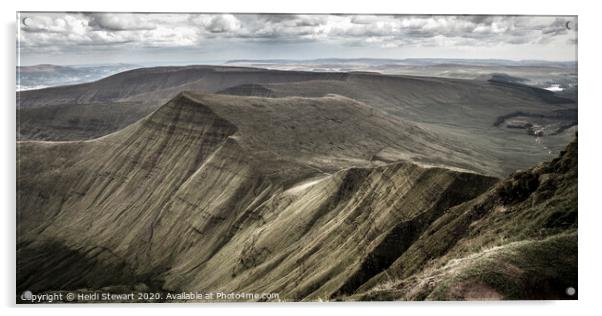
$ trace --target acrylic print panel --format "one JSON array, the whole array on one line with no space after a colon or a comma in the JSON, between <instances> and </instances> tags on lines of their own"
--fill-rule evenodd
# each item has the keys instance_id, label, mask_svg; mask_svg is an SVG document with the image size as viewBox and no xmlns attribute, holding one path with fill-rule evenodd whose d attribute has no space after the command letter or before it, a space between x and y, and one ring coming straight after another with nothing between
<instances>
[{"instance_id":1,"label":"acrylic print panel","mask_svg":"<svg viewBox=\"0 0 602 316\"><path fill-rule=\"evenodd\" d=\"M266 14L20 12L18 16L17 119L17 303L249 302L459 300L552 300L577 298L577 16Z\"/></svg>"}]
</instances>

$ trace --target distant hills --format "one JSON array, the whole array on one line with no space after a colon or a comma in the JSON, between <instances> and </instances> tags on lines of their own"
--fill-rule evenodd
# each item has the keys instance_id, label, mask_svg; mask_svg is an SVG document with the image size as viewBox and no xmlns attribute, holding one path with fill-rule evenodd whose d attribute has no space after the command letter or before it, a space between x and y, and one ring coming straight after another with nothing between
<instances>
[{"instance_id":1,"label":"distant hills","mask_svg":"<svg viewBox=\"0 0 602 316\"><path fill-rule=\"evenodd\" d=\"M523 60L487 59L464 59L442 58L407 58L403 59L371 58L320 58L318 59L239 59L226 61L226 64L240 64L251 63L260 64L264 63L283 64L359 64L382 65L390 64L409 65L434 65L447 64L464 65L513 66L538 66L571 67L576 67L577 61L555 61L533 60Z\"/></svg>"},{"instance_id":2,"label":"distant hills","mask_svg":"<svg viewBox=\"0 0 602 316\"><path fill-rule=\"evenodd\" d=\"M493 76L509 78L527 85L545 89L552 89L560 95L576 100L577 96L577 62L569 61L514 60L492 59L467 59L433 58L383 59L371 58L323 58L319 59L296 60L292 59L243 59L227 61L226 65L247 66L283 70L299 70L323 72L370 72L395 75L409 75L429 77L488 80Z\"/></svg>"},{"instance_id":3,"label":"distant hills","mask_svg":"<svg viewBox=\"0 0 602 316\"><path fill-rule=\"evenodd\" d=\"M323 72L374 72L386 74L400 74L471 79L483 78L494 74L510 76L519 78L528 84L543 88L557 85L563 91L563 95L576 96L576 62L525 60L518 61L498 59L461 59L427 58L388 59L370 58L321 58L317 59L241 59L225 61L225 65L260 67L284 70L299 70ZM67 66L47 64L23 66L17 66L17 91L37 89L56 86L77 84L95 81L119 72L142 67L134 64L106 64Z\"/></svg>"},{"instance_id":4,"label":"distant hills","mask_svg":"<svg viewBox=\"0 0 602 316\"><path fill-rule=\"evenodd\" d=\"M17 90L23 90L38 89L53 86L73 84L88 82L97 80L110 75L127 70L140 67L139 66L128 64L89 65L75 66L65 66L46 64L26 66L17 66Z\"/></svg>"}]
</instances>

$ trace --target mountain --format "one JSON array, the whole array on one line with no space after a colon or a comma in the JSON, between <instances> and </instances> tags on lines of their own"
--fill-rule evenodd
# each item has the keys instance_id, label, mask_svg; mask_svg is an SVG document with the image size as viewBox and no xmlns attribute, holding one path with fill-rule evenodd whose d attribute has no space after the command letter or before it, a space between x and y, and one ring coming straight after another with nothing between
<instances>
[{"instance_id":1,"label":"mountain","mask_svg":"<svg viewBox=\"0 0 602 316\"><path fill-rule=\"evenodd\" d=\"M77 85L17 92L19 106L17 134L19 140L80 140L96 138L121 129L149 114L182 91L189 91L247 96L268 96L276 99L290 97L319 98L335 94L365 104L370 111L388 116L393 120L409 123L430 136L429 142L434 146L456 148L448 161L454 160L460 164L447 165L499 177L505 176L517 169L526 168L559 152L570 140L575 130L577 107L575 102L545 90L513 83L472 80L361 73L292 71L283 71L241 67L188 66L147 68L126 71L95 82ZM386 147L370 154L387 161L403 159L414 153ZM419 161L420 151L413 161ZM462 162L463 158L475 157Z\"/></svg>"},{"instance_id":2,"label":"mountain","mask_svg":"<svg viewBox=\"0 0 602 316\"><path fill-rule=\"evenodd\" d=\"M473 169L496 170L486 159L486 150L459 143L426 124L386 112L384 102L371 104L343 95L267 97L181 92L148 115L118 131L96 139L67 141L21 141L17 143L17 237L17 293L30 289L36 293L83 289L146 292L215 291L249 293L279 293L279 300L359 300L363 299L500 298L571 298L561 294L567 286L576 286L577 146L575 141L556 159L516 173L503 180L478 173ZM408 96L434 87L439 94L426 96L428 100L455 98L462 99L464 82L433 79L395 78ZM170 89L166 83L159 87L151 79L128 87L124 81L101 83L123 85L114 95L125 98L150 87ZM481 83L482 91L516 92L528 104L538 105L533 96L513 89ZM278 77L284 84L264 85L276 94L310 83L313 79L286 85L288 77ZM93 101L105 91L99 89L77 100ZM258 86L230 89L230 94L258 91ZM388 78L381 78L370 87L387 89ZM232 70L254 77L266 75L254 70ZM336 78L311 87L337 87ZM213 89L227 84L213 81ZM420 106L406 108L419 114ZM68 89L55 88L65 96ZM300 74L309 78L321 74Z\"/></svg>"}]
</instances>

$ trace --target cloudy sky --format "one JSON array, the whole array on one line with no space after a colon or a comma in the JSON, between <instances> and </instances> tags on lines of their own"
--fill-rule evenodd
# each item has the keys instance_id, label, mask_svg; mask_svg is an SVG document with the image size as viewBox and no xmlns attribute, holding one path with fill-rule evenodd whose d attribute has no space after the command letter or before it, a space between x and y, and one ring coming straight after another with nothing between
<instances>
[{"instance_id":1,"label":"cloudy sky","mask_svg":"<svg viewBox=\"0 0 602 316\"><path fill-rule=\"evenodd\" d=\"M568 61L576 59L577 21L574 17L495 16L323 15L229 14L140 14L118 13L20 13L18 17L18 29L17 44L19 48L21 65L48 63L59 64L87 64L104 63L169 64L220 63L230 59L308 59L333 57L350 58L488 58Z\"/></svg>"}]
</instances>

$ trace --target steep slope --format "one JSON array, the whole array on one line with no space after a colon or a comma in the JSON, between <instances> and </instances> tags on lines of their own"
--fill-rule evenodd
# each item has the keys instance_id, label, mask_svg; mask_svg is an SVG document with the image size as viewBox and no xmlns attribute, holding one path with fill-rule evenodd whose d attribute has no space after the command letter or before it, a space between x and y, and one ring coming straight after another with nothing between
<instances>
[{"instance_id":1,"label":"steep slope","mask_svg":"<svg viewBox=\"0 0 602 316\"><path fill-rule=\"evenodd\" d=\"M577 141L575 140L554 160L540 164L527 171L518 172L498 184L487 193L451 209L431 225L410 248L387 269L363 285L351 299L411 300L422 299L577 299L566 292L569 287L577 288Z\"/></svg>"},{"instance_id":2,"label":"steep slope","mask_svg":"<svg viewBox=\"0 0 602 316\"><path fill-rule=\"evenodd\" d=\"M121 131L95 140L70 142L19 142L18 147L18 290L46 291L73 289L97 289L108 286L117 289L148 288L165 291L194 290L249 291L255 292L272 291L281 293L281 299L296 300L326 298L359 285L387 267L410 243L392 246L391 242L411 226L414 238L447 209L487 190L497 180L476 174L404 163L389 164L370 161L369 146L417 146L422 133L412 133L413 138L390 139L389 133L403 134L406 128L416 128L389 121L384 115L365 116L366 105L342 97L273 99L269 98L181 94L147 117ZM300 142L284 142L293 134L283 121L293 108L297 110ZM339 149L329 144L336 139ZM383 256L384 250L390 250L390 255Z\"/></svg>"},{"instance_id":3,"label":"steep slope","mask_svg":"<svg viewBox=\"0 0 602 316\"><path fill-rule=\"evenodd\" d=\"M177 260L177 265L164 274L167 289L212 291L258 292L279 293L282 300L306 300L325 299L349 284L364 281L386 267L392 260L382 259L375 271L365 271L372 261L379 260L384 248L390 251L386 254L393 257L405 247L390 244L391 235L399 234L401 228L415 223L417 232L450 206L472 197L489 187L496 180L472 174L459 173L441 169L425 169L406 163L372 169L347 169L336 174L296 185L284 191L273 195L270 200L252 211L236 228L236 234L208 259L199 261L193 254L205 253L203 245L194 246Z\"/></svg>"}]
</instances>

